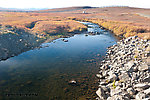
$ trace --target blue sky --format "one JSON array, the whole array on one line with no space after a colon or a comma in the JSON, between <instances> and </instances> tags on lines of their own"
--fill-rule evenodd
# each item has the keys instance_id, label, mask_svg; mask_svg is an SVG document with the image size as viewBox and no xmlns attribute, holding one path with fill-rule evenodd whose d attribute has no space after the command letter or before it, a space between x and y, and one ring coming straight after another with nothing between
<instances>
[{"instance_id":1,"label":"blue sky","mask_svg":"<svg viewBox=\"0 0 150 100\"><path fill-rule=\"evenodd\" d=\"M80 6L92 6L97 7L106 6L119 5L135 7L146 8L150 8L150 0L0 0L0 7L9 8L59 8L63 7Z\"/></svg>"}]
</instances>

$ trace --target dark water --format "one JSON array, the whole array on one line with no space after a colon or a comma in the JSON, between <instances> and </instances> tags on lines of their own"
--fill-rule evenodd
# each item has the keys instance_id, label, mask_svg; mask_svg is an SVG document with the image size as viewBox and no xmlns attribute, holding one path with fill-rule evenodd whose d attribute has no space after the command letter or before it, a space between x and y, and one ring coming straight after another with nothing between
<instances>
[{"instance_id":1,"label":"dark water","mask_svg":"<svg viewBox=\"0 0 150 100\"><path fill-rule=\"evenodd\" d=\"M65 39L69 41L65 42L60 39L55 40L54 42L41 44L42 48L38 49L31 50L23 53L18 56L9 59L5 61L0 61L0 99L7 100L11 100L9 99L16 100L79 100L94 99L96 96L95 92L97 89L98 83L97 85L97 80L95 76L98 71L98 67L97 66L99 62L105 54L107 47L112 45L116 43L117 39L113 35L106 31L105 33L97 35L91 35L85 36L85 34L79 34L69 38ZM76 80L78 84L72 85L68 84L68 82L73 79Z\"/></svg>"}]
</instances>

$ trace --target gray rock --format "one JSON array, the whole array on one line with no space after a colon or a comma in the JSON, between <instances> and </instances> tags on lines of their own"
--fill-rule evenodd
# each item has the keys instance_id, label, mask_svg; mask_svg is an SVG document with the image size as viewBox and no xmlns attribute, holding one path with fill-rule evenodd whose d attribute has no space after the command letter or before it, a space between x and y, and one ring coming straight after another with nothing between
<instances>
[{"instance_id":1,"label":"gray rock","mask_svg":"<svg viewBox=\"0 0 150 100\"><path fill-rule=\"evenodd\" d=\"M106 100L106 96L103 89L101 88L99 88L96 92L96 93L99 97L99 98L104 100L105 98Z\"/></svg>"},{"instance_id":2,"label":"gray rock","mask_svg":"<svg viewBox=\"0 0 150 100\"><path fill-rule=\"evenodd\" d=\"M148 65L149 67L150 65L150 58L148 58L147 57L146 62Z\"/></svg>"},{"instance_id":3,"label":"gray rock","mask_svg":"<svg viewBox=\"0 0 150 100\"><path fill-rule=\"evenodd\" d=\"M103 82L98 83L101 85L107 85L109 83Z\"/></svg>"},{"instance_id":4,"label":"gray rock","mask_svg":"<svg viewBox=\"0 0 150 100\"><path fill-rule=\"evenodd\" d=\"M137 84L133 87L136 88L146 89L150 87L148 84L142 83L138 83L140 84Z\"/></svg>"},{"instance_id":5,"label":"gray rock","mask_svg":"<svg viewBox=\"0 0 150 100\"><path fill-rule=\"evenodd\" d=\"M118 76L114 73L111 71L107 74L109 74L108 80L111 81L117 80L118 78Z\"/></svg>"},{"instance_id":6,"label":"gray rock","mask_svg":"<svg viewBox=\"0 0 150 100\"><path fill-rule=\"evenodd\" d=\"M103 76L99 74L97 74L96 75L98 78L102 78Z\"/></svg>"},{"instance_id":7,"label":"gray rock","mask_svg":"<svg viewBox=\"0 0 150 100\"><path fill-rule=\"evenodd\" d=\"M120 80L124 82L126 82L130 80L131 79L128 74L129 73L126 72L122 73L119 77Z\"/></svg>"},{"instance_id":8,"label":"gray rock","mask_svg":"<svg viewBox=\"0 0 150 100\"><path fill-rule=\"evenodd\" d=\"M144 93L140 92L136 95L136 100L142 100L147 97L146 96Z\"/></svg>"},{"instance_id":9,"label":"gray rock","mask_svg":"<svg viewBox=\"0 0 150 100\"><path fill-rule=\"evenodd\" d=\"M150 83L150 76L146 76L148 77L143 78L142 82L146 82Z\"/></svg>"},{"instance_id":10,"label":"gray rock","mask_svg":"<svg viewBox=\"0 0 150 100\"><path fill-rule=\"evenodd\" d=\"M126 100L122 97L124 96L119 95L115 95L111 97L106 98L108 99L106 100Z\"/></svg>"},{"instance_id":11,"label":"gray rock","mask_svg":"<svg viewBox=\"0 0 150 100\"><path fill-rule=\"evenodd\" d=\"M150 88L149 88L145 90L144 91L145 94L150 95Z\"/></svg>"},{"instance_id":12,"label":"gray rock","mask_svg":"<svg viewBox=\"0 0 150 100\"><path fill-rule=\"evenodd\" d=\"M133 60L132 60L128 62L127 65L129 68L133 67L135 64Z\"/></svg>"},{"instance_id":13,"label":"gray rock","mask_svg":"<svg viewBox=\"0 0 150 100\"><path fill-rule=\"evenodd\" d=\"M105 93L109 91L111 89L109 87L105 86L101 86L101 87L105 92Z\"/></svg>"},{"instance_id":14,"label":"gray rock","mask_svg":"<svg viewBox=\"0 0 150 100\"><path fill-rule=\"evenodd\" d=\"M101 100L98 96L96 99L97 100Z\"/></svg>"},{"instance_id":15,"label":"gray rock","mask_svg":"<svg viewBox=\"0 0 150 100\"><path fill-rule=\"evenodd\" d=\"M130 95L133 95L137 92L132 88L128 88L127 91Z\"/></svg>"},{"instance_id":16,"label":"gray rock","mask_svg":"<svg viewBox=\"0 0 150 100\"><path fill-rule=\"evenodd\" d=\"M103 70L102 73L103 78L104 77L107 76L107 71Z\"/></svg>"},{"instance_id":17,"label":"gray rock","mask_svg":"<svg viewBox=\"0 0 150 100\"><path fill-rule=\"evenodd\" d=\"M110 95L112 96L120 93L121 92L122 92L120 87L118 86L114 89L113 87L111 90Z\"/></svg>"},{"instance_id":18,"label":"gray rock","mask_svg":"<svg viewBox=\"0 0 150 100\"><path fill-rule=\"evenodd\" d=\"M140 71L145 71L149 69L149 66L145 63L141 65L138 67L139 72Z\"/></svg>"},{"instance_id":19,"label":"gray rock","mask_svg":"<svg viewBox=\"0 0 150 100\"><path fill-rule=\"evenodd\" d=\"M142 40L134 36L126 39L120 40L122 41L117 42L117 45L114 45L108 48L108 52L107 50L108 55L106 55L106 58L102 64L102 67L100 67L104 70L99 73L106 78L101 79L101 82L99 83L102 88L102 86L104 87L103 89L105 93L106 96L108 97L107 100L130 100L134 98L136 99L134 100L149 100L150 96L150 88L149 90L150 84L150 73L149 75L150 67L150 60L149 53L150 53L149 49L150 45L150 41L148 40ZM114 80L116 80L115 84L115 88L114 85ZM109 65L111 67L109 67L105 65ZM110 87L114 86L113 87L113 88ZM136 55L137 57L134 56ZM106 82L107 84L104 83ZM109 90L108 88L109 86Z\"/></svg>"},{"instance_id":20,"label":"gray rock","mask_svg":"<svg viewBox=\"0 0 150 100\"><path fill-rule=\"evenodd\" d=\"M141 100L150 100L150 98L148 97L143 99Z\"/></svg>"}]
</instances>

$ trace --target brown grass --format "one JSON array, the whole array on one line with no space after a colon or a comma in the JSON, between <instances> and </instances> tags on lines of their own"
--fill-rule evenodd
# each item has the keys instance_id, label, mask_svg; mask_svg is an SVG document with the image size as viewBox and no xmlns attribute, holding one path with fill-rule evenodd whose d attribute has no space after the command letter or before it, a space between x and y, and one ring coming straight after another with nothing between
<instances>
[{"instance_id":1,"label":"brown grass","mask_svg":"<svg viewBox=\"0 0 150 100\"><path fill-rule=\"evenodd\" d=\"M133 25L127 22L115 21L110 21L102 19L85 19L86 21L90 21L94 23L96 23L105 28L112 31L115 35L120 36L128 37L136 35L139 33L145 33L150 32L150 29L146 27L137 26L133 26Z\"/></svg>"},{"instance_id":2,"label":"brown grass","mask_svg":"<svg viewBox=\"0 0 150 100\"><path fill-rule=\"evenodd\" d=\"M78 30L82 31L82 30L86 28L85 26L73 20L78 20L76 19L90 21L104 27L109 30L113 31L116 35L121 36L127 37L135 35L143 36L146 35L146 38L148 33L150 33L150 18L144 17L139 15L138 13L143 14L150 14L150 9L131 8L127 7L107 7L105 8L97 8L87 9L86 12L88 14L82 14L83 10L84 9L80 9L74 8L78 10L76 10L72 7L73 11L66 11L68 10L66 7L64 11L59 13L47 13L47 10L43 11L41 12L43 13L31 12L28 13L24 12L0 12L0 25L5 26L15 26L18 28L20 27L31 32L32 33L42 34L49 35L54 35L68 32L72 32Z\"/></svg>"},{"instance_id":3,"label":"brown grass","mask_svg":"<svg viewBox=\"0 0 150 100\"><path fill-rule=\"evenodd\" d=\"M63 34L69 32L73 32L77 30L82 31L86 28L86 26L73 20L71 20L65 17L67 15L62 14L64 16L61 16L61 14L46 13L29 13L13 12L0 12L0 24L3 26L16 26L18 28L22 28L29 31L34 34L36 33L40 35L41 34L46 36L53 35Z\"/></svg>"},{"instance_id":4,"label":"brown grass","mask_svg":"<svg viewBox=\"0 0 150 100\"><path fill-rule=\"evenodd\" d=\"M150 41L150 33L139 33L138 36L143 39L149 39Z\"/></svg>"}]
</instances>

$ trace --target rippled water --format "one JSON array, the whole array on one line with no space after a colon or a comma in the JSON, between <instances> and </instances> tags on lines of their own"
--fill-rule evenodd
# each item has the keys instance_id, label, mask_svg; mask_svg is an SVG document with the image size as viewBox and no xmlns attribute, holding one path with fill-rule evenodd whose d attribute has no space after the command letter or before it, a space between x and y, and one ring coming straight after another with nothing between
<instances>
[{"instance_id":1,"label":"rippled water","mask_svg":"<svg viewBox=\"0 0 150 100\"><path fill-rule=\"evenodd\" d=\"M97 66L99 62L105 54L107 47L112 45L116 43L117 39L113 35L108 32L98 35L91 35L79 34L69 38L65 38L69 42L64 42L61 38L54 41L50 43L45 43L40 46L43 48L31 50L23 53L18 56L9 59L5 61L0 61L0 99L27 100L31 100L35 99L42 100L75 100L73 99L82 100L86 99L84 98L92 99L96 97L95 91L97 90L97 80L95 74L99 71ZM71 86L68 82L73 79L76 80L77 84Z\"/></svg>"}]
</instances>

